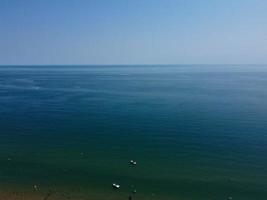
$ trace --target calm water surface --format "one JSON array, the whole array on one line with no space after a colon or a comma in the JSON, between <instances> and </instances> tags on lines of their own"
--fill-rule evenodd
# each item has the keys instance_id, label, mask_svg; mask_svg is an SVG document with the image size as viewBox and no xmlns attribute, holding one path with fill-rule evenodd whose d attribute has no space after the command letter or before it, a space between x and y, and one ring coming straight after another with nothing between
<instances>
[{"instance_id":1,"label":"calm water surface","mask_svg":"<svg viewBox=\"0 0 267 200\"><path fill-rule=\"evenodd\" d=\"M265 200L267 196L267 66L208 66L202 65L184 66L177 66L0 66L0 187L13 191L33 191L33 185L38 185L42 193L51 189L66 195L70 198L99 199L127 199L132 190L136 189L137 193L133 195L133 199L214 200L223 200L229 197L240 200ZM110 187L113 182L120 184L122 189L115 191ZM139 163L135 166L128 165L131 158Z\"/></svg>"}]
</instances>

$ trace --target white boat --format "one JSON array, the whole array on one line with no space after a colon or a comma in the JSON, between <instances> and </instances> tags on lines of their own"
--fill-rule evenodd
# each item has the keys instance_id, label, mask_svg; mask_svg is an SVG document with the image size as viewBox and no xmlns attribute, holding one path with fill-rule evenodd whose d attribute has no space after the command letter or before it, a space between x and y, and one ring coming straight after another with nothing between
<instances>
[{"instance_id":1,"label":"white boat","mask_svg":"<svg viewBox=\"0 0 267 200\"><path fill-rule=\"evenodd\" d=\"M114 189L119 189L120 187L121 186L115 183L113 183L112 186Z\"/></svg>"},{"instance_id":2,"label":"white boat","mask_svg":"<svg viewBox=\"0 0 267 200\"><path fill-rule=\"evenodd\" d=\"M137 162L133 160L132 161L131 159L130 164L135 165L137 164Z\"/></svg>"}]
</instances>

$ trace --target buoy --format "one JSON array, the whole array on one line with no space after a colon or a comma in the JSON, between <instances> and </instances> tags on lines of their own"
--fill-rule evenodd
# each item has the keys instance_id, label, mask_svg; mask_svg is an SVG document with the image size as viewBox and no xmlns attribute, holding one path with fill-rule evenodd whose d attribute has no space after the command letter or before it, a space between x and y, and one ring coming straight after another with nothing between
<instances>
[{"instance_id":1,"label":"buoy","mask_svg":"<svg viewBox=\"0 0 267 200\"><path fill-rule=\"evenodd\" d=\"M121 186L115 183L113 183L112 186L114 189L119 189L120 187Z\"/></svg>"},{"instance_id":2,"label":"buoy","mask_svg":"<svg viewBox=\"0 0 267 200\"><path fill-rule=\"evenodd\" d=\"M132 160L130 162L131 165L136 165L138 163L136 161Z\"/></svg>"}]
</instances>

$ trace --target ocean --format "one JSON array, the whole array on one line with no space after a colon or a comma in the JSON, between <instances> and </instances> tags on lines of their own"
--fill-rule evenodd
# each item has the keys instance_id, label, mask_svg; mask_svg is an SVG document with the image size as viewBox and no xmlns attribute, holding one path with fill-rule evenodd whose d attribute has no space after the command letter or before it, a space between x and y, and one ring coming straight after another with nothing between
<instances>
[{"instance_id":1,"label":"ocean","mask_svg":"<svg viewBox=\"0 0 267 200\"><path fill-rule=\"evenodd\" d=\"M61 199L86 199L95 200L99 199L116 200L130 199L145 200L231 200L267 200L267 66L249 65L152 65L70 66L35 66L0 66L0 197L16 195L17 199L22 199L24 195L41 197L46 200ZM111 188L113 183L120 184L120 189ZM137 165L131 165L130 160L136 161Z\"/></svg>"}]
</instances>

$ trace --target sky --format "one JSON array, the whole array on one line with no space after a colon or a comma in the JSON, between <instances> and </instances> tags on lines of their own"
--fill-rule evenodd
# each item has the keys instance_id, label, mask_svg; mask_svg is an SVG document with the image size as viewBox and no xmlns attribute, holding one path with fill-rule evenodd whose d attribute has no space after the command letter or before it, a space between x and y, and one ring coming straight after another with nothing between
<instances>
[{"instance_id":1,"label":"sky","mask_svg":"<svg viewBox=\"0 0 267 200\"><path fill-rule=\"evenodd\" d=\"M24 0L0 0L0 65L13 65L98 64L267 64L267 0L261 0Z\"/></svg>"}]
</instances>

